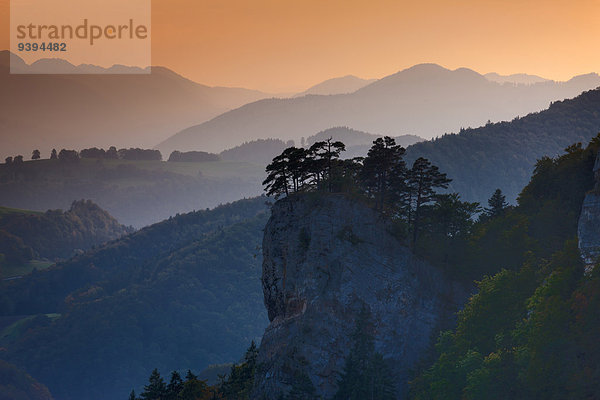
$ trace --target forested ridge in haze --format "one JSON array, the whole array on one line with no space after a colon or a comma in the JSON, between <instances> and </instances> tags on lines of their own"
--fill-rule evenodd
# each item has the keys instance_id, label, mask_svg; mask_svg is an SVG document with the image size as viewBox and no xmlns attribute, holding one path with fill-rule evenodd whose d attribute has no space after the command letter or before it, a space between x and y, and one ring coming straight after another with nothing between
<instances>
[{"instance_id":1,"label":"forested ridge in haze","mask_svg":"<svg viewBox=\"0 0 600 400\"><path fill-rule=\"evenodd\" d=\"M50 208L66 208L74 199L89 198L108 211L122 223L140 227L177 213L214 206L226 202L259 194L263 168L269 160L291 144L277 139L252 140L220 153L221 161L189 162L132 161L126 160L84 158L76 167L53 160L39 160L10 167L0 165L0 202L6 206L42 210ZM529 179L537 159L545 155L556 155L573 142L586 142L596 135L600 121L600 90L591 90L573 99L553 103L549 109L506 122L490 124L474 129L465 129L457 134L445 135L437 139L413 144L418 139L409 135L396 138L398 143L408 148L406 158L409 163L420 157L425 157L445 171L453 180L449 191L459 192L464 200L475 201L483 204L495 189L500 188L510 203L514 203L519 192ZM312 142L330 137L348 144L344 157L364 156L375 136L348 128L338 127L319 132L305 132L305 147L311 146ZM303 146L300 140L296 145Z\"/></svg>"},{"instance_id":2,"label":"forested ridge in haze","mask_svg":"<svg viewBox=\"0 0 600 400\"><path fill-rule=\"evenodd\" d=\"M144 160L135 159L137 152L131 152L132 159L119 159L107 157L95 158L79 158L74 150L70 159L43 159L0 165L0 205L42 211L49 209L66 208L76 199L90 199L107 211L122 223L139 228L180 213L201 209L260 194L261 166L235 161L176 162L163 162L158 159Z\"/></svg>"},{"instance_id":3,"label":"forested ridge in haze","mask_svg":"<svg viewBox=\"0 0 600 400\"><path fill-rule=\"evenodd\" d=\"M16 210L0 213L0 264L2 278L10 275L6 271L19 271L26 270L25 264L33 260L38 260L42 259L48 262L69 258L75 254L117 238L133 231L133 229L122 225L105 211L90 201L74 201L66 212L59 210L49 210L43 213L24 210Z\"/></svg>"},{"instance_id":4,"label":"forested ridge in haze","mask_svg":"<svg viewBox=\"0 0 600 400\"><path fill-rule=\"evenodd\" d=\"M419 157L424 157L432 161L454 179L449 190L460 193L463 199L483 203L496 188L501 188L510 202L514 203L520 191L527 183L534 169L536 160L544 156L556 157L568 146L577 142L587 143L598 133L600 125L600 89L585 92L573 99L555 102L546 110L515 119L509 122L493 123L478 128L461 130L458 134L444 135L431 141L421 142L408 147L406 157L409 162Z\"/></svg>"},{"instance_id":5,"label":"forested ridge in haze","mask_svg":"<svg viewBox=\"0 0 600 400\"><path fill-rule=\"evenodd\" d=\"M267 164L274 157L287 147L293 144L293 142L285 142L279 139L259 139L247 142L246 142L221 152L220 156L223 160L236 161L241 161L253 163L263 166Z\"/></svg>"}]
</instances>

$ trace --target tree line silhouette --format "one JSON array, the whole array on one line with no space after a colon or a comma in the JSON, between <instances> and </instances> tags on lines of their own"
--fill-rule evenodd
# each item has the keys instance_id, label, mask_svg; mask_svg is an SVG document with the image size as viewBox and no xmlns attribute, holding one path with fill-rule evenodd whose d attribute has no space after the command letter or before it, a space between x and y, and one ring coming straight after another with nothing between
<instances>
[{"instance_id":1,"label":"tree line silhouette","mask_svg":"<svg viewBox=\"0 0 600 400\"><path fill-rule=\"evenodd\" d=\"M426 158L418 158L409 169L403 158L406 150L395 142L394 138L387 137L375 139L366 157L359 157L345 160L340 157L345 148L344 142L329 140L316 142L308 148L288 147L266 167L267 177L263 183L267 195L277 198L303 192L351 193L360 195L368 199L378 211L406 223L412 235L412 244L415 245L422 229L424 209L441 199L438 190L448 188L451 180ZM476 206L471 206L471 215L480 210Z\"/></svg>"},{"instance_id":2,"label":"tree line silhouette","mask_svg":"<svg viewBox=\"0 0 600 400\"><path fill-rule=\"evenodd\" d=\"M52 149L49 157L52 161L57 159L61 161L72 162L77 162L80 158L97 159L134 160L139 161L144 160L149 161L153 160L158 161L162 160L162 155L160 151L151 149L131 148L128 149L124 148L117 150L116 146L112 146L107 150L95 147L83 149L79 151L67 149L62 149L58 153L56 149ZM21 154L13 157L11 156L5 158L5 165L18 165L24 163L24 158ZM37 160L41 159L41 152L37 149L32 151L31 160Z\"/></svg>"}]
</instances>

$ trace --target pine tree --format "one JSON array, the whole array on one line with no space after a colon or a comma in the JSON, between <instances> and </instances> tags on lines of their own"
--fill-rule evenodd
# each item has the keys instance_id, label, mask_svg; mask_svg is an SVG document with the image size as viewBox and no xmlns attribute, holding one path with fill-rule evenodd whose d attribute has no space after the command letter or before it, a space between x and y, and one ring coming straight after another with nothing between
<instances>
[{"instance_id":1,"label":"pine tree","mask_svg":"<svg viewBox=\"0 0 600 400\"><path fill-rule=\"evenodd\" d=\"M289 176L291 180L291 185L294 192L298 192L304 189L306 179L308 178L307 161L306 162L307 155L307 151L302 148L290 147L283 152L287 157Z\"/></svg>"},{"instance_id":2,"label":"pine tree","mask_svg":"<svg viewBox=\"0 0 600 400\"><path fill-rule=\"evenodd\" d=\"M32 156L31 158L32 160L36 160L40 159L41 155L40 156L40 151L36 149L32 152Z\"/></svg>"},{"instance_id":3,"label":"pine tree","mask_svg":"<svg viewBox=\"0 0 600 400\"><path fill-rule=\"evenodd\" d=\"M141 393L140 398L143 400L163 400L166 398L166 394L167 390L166 385L163 379L160 375L157 369L154 369L151 374L149 378L149 383L144 388L144 392Z\"/></svg>"},{"instance_id":4,"label":"pine tree","mask_svg":"<svg viewBox=\"0 0 600 400\"><path fill-rule=\"evenodd\" d=\"M332 400L390 400L395 399L395 390L389 369L382 356L374 350L373 324L370 312L364 303L355 322L355 329L352 335L353 345L346 360L343 372L338 384L338 390Z\"/></svg>"},{"instance_id":5,"label":"pine tree","mask_svg":"<svg viewBox=\"0 0 600 400\"><path fill-rule=\"evenodd\" d=\"M183 389L183 381L180 375L177 371L172 371L170 381L166 388L166 400L175 400Z\"/></svg>"},{"instance_id":6,"label":"pine tree","mask_svg":"<svg viewBox=\"0 0 600 400\"><path fill-rule=\"evenodd\" d=\"M374 198L376 203L375 207L379 210L383 210L385 205L393 195L393 187L398 185L400 181L398 177L404 178L405 164L402 158L405 152L404 148L396 144L394 138L386 137L376 139L368 152L367 156L364 160L361 174L364 187L368 195Z\"/></svg>"},{"instance_id":7,"label":"pine tree","mask_svg":"<svg viewBox=\"0 0 600 400\"><path fill-rule=\"evenodd\" d=\"M497 189L488 201L489 208L485 208L485 213L488 217L492 218L500 216L504 214L507 207L508 207L508 203L506 201L506 197L502 193L501 189Z\"/></svg>"},{"instance_id":8,"label":"pine tree","mask_svg":"<svg viewBox=\"0 0 600 400\"><path fill-rule=\"evenodd\" d=\"M440 172L438 167L434 165L427 159L420 157L414 163L410 171L408 171L407 190L411 192L410 197L412 204L411 206L414 214L408 222L412 225L413 236L412 243L414 250L421 228L421 219L422 207L427 204L435 201L436 191L437 188L447 188L451 180L447 178L446 174Z\"/></svg>"},{"instance_id":9,"label":"pine tree","mask_svg":"<svg viewBox=\"0 0 600 400\"><path fill-rule=\"evenodd\" d=\"M119 159L118 152L115 146L111 146L106 152L106 158L109 159Z\"/></svg>"},{"instance_id":10,"label":"pine tree","mask_svg":"<svg viewBox=\"0 0 600 400\"><path fill-rule=\"evenodd\" d=\"M192 373L192 371L188 369L187 373L186 374L186 378L185 376L186 381L189 381L197 379L197 377L196 375Z\"/></svg>"},{"instance_id":11,"label":"pine tree","mask_svg":"<svg viewBox=\"0 0 600 400\"><path fill-rule=\"evenodd\" d=\"M332 138L328 138L327 140L314 143L309 149L307 153L309 158L309 164L308 169L315 179L317 184L317 188L320 188L320 181L327 181L327 190L331 193L333 190L333 185L334 167L339 164L336 162L339 158L342 151L345 151L345 144L339 141L332 141Z\"/></svg>"},{"instance_id":12,"label":"pine tree","mask_svg":"<svg viewBox=\"0 0 600 400\"><path fill-rule=\"evenodd\" d=\"M135 391L132 389L132 391L131 391L129 396L129 400L137 400L135 395Z\"/></svg>"},{"instance_id":13,"label":"pine tree","mask_svg":"<svg viewBox=\"0 0 600 400\"><path fill-rule=\"evenodd\" d=\"M267 177L263 182L266 191L269 196L273 195L276 199L285 194L287 197L291 191L295 192L299 191L303 184L307 173L307 166L305 162L307 151L301 148L289 147L273 159L271 163L266 167Z\"/></svg>"},{"instance_id":14,"label":"pine tree","mask_svg":"<svg viewBox=\"0 0 600 400\"><path fill-rule=\"evenodd\" d=\"M207 382L203 380L199 380L197 376L192 373L191 370L188 370L186 377L181 389L178 394L176 398L178 400L207 400L211 398L211 392Z\"/></svg>"},{"instance_id":15,"label":"pine tree","mask_svg":"<svg viewBox=\"0 0 600 400\"><path fill-rule=\"evenodd\" d=\"M244 360L241 364L232 366L230 373L226 381L221 386L221 392L224 398L228 400L248 400L254 384L254 376L256 372L258 352L257 346L253 340L245 355Z\"/></svg>"},{"instance_id":16,"label":"pine tree","mask_svg":"<svg viewBox=\"0 0 600 400\"><path fill-rule=\"evenodd\" d=\"M58 157L56 149L52 149L50 159L58 159Z\"/></svg>"},{"instance_id":17,"label":"pine tree","mask_svg":"<svg viewBox=\"0 0 600 400\"><path fill-rule=\"evenodd\" d=\"M289 174L287 161L281 154L273 159L266 169L267 177L262 183L265 187L265 190L268 196L274 196L276 199L282 195L289 195L288 178Z\"/></svg>"}]
</instances>

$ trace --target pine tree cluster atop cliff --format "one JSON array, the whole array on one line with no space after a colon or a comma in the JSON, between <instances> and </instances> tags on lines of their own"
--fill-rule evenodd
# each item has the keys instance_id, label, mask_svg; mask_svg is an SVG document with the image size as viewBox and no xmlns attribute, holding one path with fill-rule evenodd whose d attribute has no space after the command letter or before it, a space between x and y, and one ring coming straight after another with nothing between
<instances>
[{"instance_id":1,"label":"pine tree cluster atop cliff","mask_svg":"<svg viewBox=\"0 0 600 400\"><path fill-rule=\"evenodd\" d=\"M479 210L476 203L462 203L457 196L447 198L437 193L437 189L447 189L451 180L434 165L425 158L418 158L409 169L403 158L406 149L396 143L394 139L386 136L375 140L366 157L342 160L339 155L346 149L343 142L329 140L317 142L308 148L288 147L267 166L266 171L268 175L263 184L268 195L277 198L297 193L314 191L351 193L365 197L379 211L405 223L412 236L412 242L414 247L424 224L424 215L427 207L444 200L452 202L456 209L460 208L469 210L468 218Z\"/></svg>"}]
</instances>

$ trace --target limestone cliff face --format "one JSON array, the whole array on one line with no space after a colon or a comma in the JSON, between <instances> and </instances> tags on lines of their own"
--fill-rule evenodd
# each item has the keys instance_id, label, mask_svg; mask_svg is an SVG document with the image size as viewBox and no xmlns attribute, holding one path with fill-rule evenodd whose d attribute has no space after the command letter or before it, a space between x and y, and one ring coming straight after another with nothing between
<instances>
[{"instance_id":1,"label":"limestone cliff face","mask_svg":"<svg viewBox=\"0 0 600 400\"><path fill-rule=\"evenodd\" d=\"M598 156L595 164L594 171L596 180L596 184L594 190L586 195L582 208L578 226L579 247L586 266L586 270L589 270L600 257L600 156Z\"/></svg>"},{"instance_id":2,"label":"limestone cliff face","mask_svg":"<svg viewBox=\"0 0 600 400\"><path fill-rule=\"evenodd\" d=\"M272 215L265 229L263 244L263 273L262 280L265 303L271 323L266 330L259 351L259 373L256 379L255 398L276 399L290 390L292 384L301 377L310 379L320 397L329 398L335 393L337 381L352 343L349 337L355 326L355 319L363 303L368 306L375 322L376 349L391 361L401 397L405 390L409 371L430 347L432 338L444 322L459 306L457 299L464 299L464 294L459 287L448 282L439 271L416 257L389 233L389 227L377 213L363 204L349 200L341 195L324 196L301 196L281 200L273 206Z\"/></svg>"}]
</instances>

